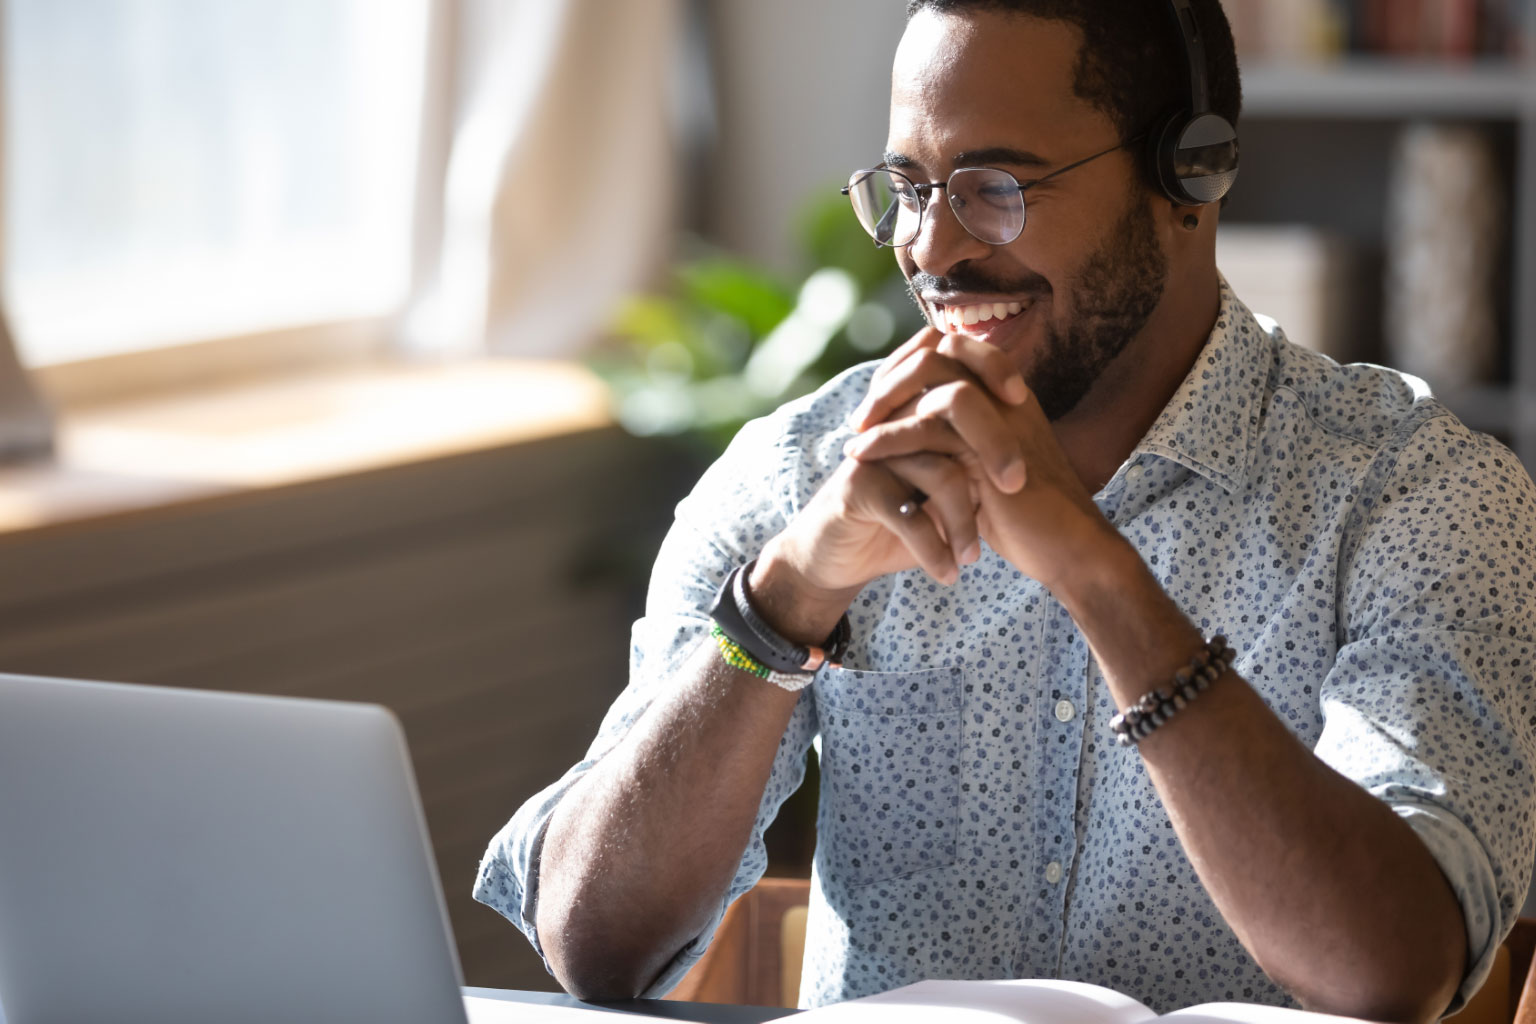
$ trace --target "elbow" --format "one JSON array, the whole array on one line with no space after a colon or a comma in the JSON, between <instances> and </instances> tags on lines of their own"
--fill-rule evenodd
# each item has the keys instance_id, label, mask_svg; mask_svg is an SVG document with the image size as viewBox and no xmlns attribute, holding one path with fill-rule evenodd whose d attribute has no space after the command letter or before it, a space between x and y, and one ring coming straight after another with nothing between
<instances>
[{"instance_id":1,"label":"elbow","mask_svg":"<svg viewBox=\"0 0 1536 1024\"><path fill-rule=\"evenodd\" d=\"M1416 987L1404 985L1408 995L1394 1007L1388 1007L1386 1015L1374 1018L1383 1021L1401 1021L1410 1024L1431 1024L1441 1019L1460 988L1462 977L1462 965L1459 961L1454 969L1449 969L1439 975L1439 984L1432 984L1437 975L1431 974Z\"/></svg>"},{"instance_id":2,"label":"elbow","mask_svg":"<svg viewBox=\"0 0 1536 1024\"><path fill-rule=\"evenodd\" d=\"M655 885L637 893L615 884L601 863L572 858L565 861L551 855L550 839L546 841L534 922L540 945L554 977L569 994L588 1002L611 1002L637 998L648 991L677 954L707 925L708 918L679 898L660 900Z\"/></svg>"},{"instance_id":3,"label":"elbow","mask_svg":"<svg viewBox=\"0 0 1536 1024\"><path fill-rule=\"evenodd\" d=\"M578 915L556 911L541 903L537 923L540 944L554 977L568 994L587 1002L612 1002L638 998L649 988L671 957L635 942L636 936L623 934L623 928L607 928L582 922Z\"/></svg>"},{"instance_id":4,"label":"elbow","mask_svg":"<svg viewBox=\"0 0 1536 1024\"><path fill-rule=\"evenodd\" d=\"M1430 890L1420 899L1344 907L1334 921L1312 929L1307 947L1272 945L1258 961L1262 969L1310 1011L1383 1022L1437 1021L1454 999L1472 962L1461 908L1449 887L1419 886Z\"/></svg>"},{"instance_id":5,"label":"elbow","mask_svg":"<svg viewBox=\"0 0 1536 1024\"><path fill-rule=\"evenodd\" d=\"M649 958L626 956L614 949L589 948L578 950L563 948L558 952L546 949L551 968L556 979L567 993L583 1001L597 1003L614 1002L639 998L651 985L660 970Z\"/></svg>"},{"instance_id":6,"label":"elbow","mask_svg":"<svg viewBox=\"0 0 1536 1024\"><path fill-rule=\"evenodd\" d=\"M618 1002L638 998L644 991L647 985L638 982L634 974L623 975L614 973L611 967L592 964L571 965L572 969L556 969L555 977L565 991L572 996L585 1002L598 1003Z\"/></svg>"},{"instance_id":7,"label":"elbow","mask_svg":"<svg viewBox=\"0 0 1536 1024\"><path fill-rule=\"evenodd\" d=\"M1338 1000L1301 1000L1303 1007L1311 1012L1372 1021L1382 1024L1431 1024L1441 1019L1456 990L1452 989L1444 994L1418 999L1401 992L1365 994L1356 994L1355 998Z\"/></svg>"},{"instance_id":8,"label":"elbow","mask_svg":"<svg viewBox=\"0 0 1536 1024\"><path fill-rule=\"evenodd\" d=\"M1380 1022L1384 1024L1423 1024L1439 1020L1459 989L1465 965L1463 958L1438 955L1444 950L1425 950L1426 955L1417 970L1398 963L1380 962L1377 970L1357 969L1350 978L1335 977L1326 990L1309 990L1302 984L1289 985L1282 983L1308 1011Z\"/></svg>"}]
</instances>

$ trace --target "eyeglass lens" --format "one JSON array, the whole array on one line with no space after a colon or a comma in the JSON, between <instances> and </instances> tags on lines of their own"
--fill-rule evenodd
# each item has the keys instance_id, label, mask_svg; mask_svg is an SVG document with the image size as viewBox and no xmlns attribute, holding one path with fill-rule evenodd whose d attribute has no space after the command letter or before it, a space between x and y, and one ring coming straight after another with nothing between
<instances>
[{"instance_id":1,"label":"eyeglass lens","mask_svg":"<svg viewBox=\"0 0 1536 1024\"><path fill-rule=\"evenodd\" d=\"M965 168L955 171L943 187L948 203L963 227L974 237L989 244L1007 244L1019 237L1025 222L1025 201L1018 183L1009 173L991 168ZM918 186L900 172L882 169L857 171L850 179L848 193L862 227L880 244L899 247L911 243L919 232L925 200Z\"/></svg>"}]
</instances>

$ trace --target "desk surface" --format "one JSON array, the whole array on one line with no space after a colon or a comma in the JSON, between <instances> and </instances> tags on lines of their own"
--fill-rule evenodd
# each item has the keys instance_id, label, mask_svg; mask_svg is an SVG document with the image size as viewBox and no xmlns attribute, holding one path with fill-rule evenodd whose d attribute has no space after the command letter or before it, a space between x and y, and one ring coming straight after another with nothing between
<instances>
[{"instance_id":1,"label":"desk surface","mask_svg":"<svg viewBox=\"0 0 1536 1024\"><path fill-rule=\"evenodd\" d=\"M663 1000L634 1000L617 1003L595 1004L581 1001L564 993L465 987L464 995L533 1004L583 1008L622 1014L637 1013L683 1021L700 1022L704 1024L755 1024L794 1016L798 1011L780 1008L700 1003Z\"/></svg>"}]
</instances>

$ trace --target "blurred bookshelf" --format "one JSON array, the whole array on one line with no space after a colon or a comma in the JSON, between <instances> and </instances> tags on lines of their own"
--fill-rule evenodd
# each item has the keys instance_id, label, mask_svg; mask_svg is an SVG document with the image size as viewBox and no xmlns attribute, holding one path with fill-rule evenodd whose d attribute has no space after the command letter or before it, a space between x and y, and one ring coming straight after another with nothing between
<instances>
[{"instance_id":1,"label":"blurred bookshelf","mask_svg":"<svg viewBox=\"0 0 1536 1024\"><path fill-rule=\"evenodd\" d=\"M1351 56L1346 59L1312 63L1259 60L1243 63L1244 117L1302 117L1340 119L1384 117L1405 118L1444 116L1459 118L1516 118L1529 114L1536 102L1532 69L1527 63L1495 58L1464 63L1372 56Z\"/></svg>"},{"instance_id":2,"label":"blurred bookshelf","mask_svg":"<svg viewBox=\"0 0 1536 1024\"><path fill-rule=\"evenodd\" d=\"M1353 254L1346 321L1357 342L1340 359L1393 363L1386 339L1384 283L1394 154L1406 129L1421 124L1473 127L1492 151L1508 227L1485 243L1497 247L1495 298L1500 351L1486 379L1428 383L1465 422L1510 444L1528 468L1536 468L1536 63L1532 62L1536 1L1523 0L1224 0L1238 37L1243 73L1243 173L1223 215L1223 226L1276 233L1301 229L1338 242Z\"/></svg>"}]
</instances>

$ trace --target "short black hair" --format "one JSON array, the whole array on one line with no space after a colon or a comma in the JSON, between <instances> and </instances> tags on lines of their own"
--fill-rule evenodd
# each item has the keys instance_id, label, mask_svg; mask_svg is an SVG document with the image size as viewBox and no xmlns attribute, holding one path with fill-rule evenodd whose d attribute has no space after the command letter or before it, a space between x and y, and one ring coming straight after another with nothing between
<instances>
[{"instance_id":1,"label":"short black hair","mask_svg":"<svg viewBox=\"0 0 1536 1024\"><path fill-rule=\"evenodd\" d=\"M1124 139L1152 128L1159 119L1189 104L1189 77L1180 36L1169 0L908 0L907 18L925 10L954 15L978 10L1001 11L1066 22L1078 28L1083 40L1075 72L1074 93L1104 112L1114 121ZM1219 0L1193 0L1192 9L1204 34L1210 107L1236 128L1242 103L1239 69L1230 26Z\"/></svg>"}]
</instances>

